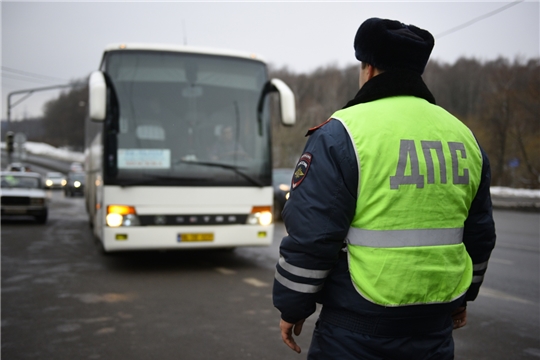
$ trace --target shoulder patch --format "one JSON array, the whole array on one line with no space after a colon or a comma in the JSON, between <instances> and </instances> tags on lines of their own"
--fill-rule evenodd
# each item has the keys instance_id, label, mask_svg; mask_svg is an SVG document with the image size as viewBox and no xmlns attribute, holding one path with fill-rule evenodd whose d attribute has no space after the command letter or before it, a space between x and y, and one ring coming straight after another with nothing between
<instances>
[{"instance_id":1,"label":"shoulder patch","mask_svg":"<svg viewBox=\"0 0 540 360\"><path fill-rule=\"evenodd\" d=\"M309 136L315 132L317 130L329 122L332 118L328 118L325 122L309 129L305 136Z\"/></svg>"},{"instance_id":2,"label":"shoulder patch","mask_svg":"<svg viewBox=\"0 0 540 360\"><path fill-rule=\"evenodd\" d=\"M299 186L306 177L313 157L312 154L305 152L300 158L295 168L292 181L292 188L293 190Z\"/></svg>"}]
</instances>

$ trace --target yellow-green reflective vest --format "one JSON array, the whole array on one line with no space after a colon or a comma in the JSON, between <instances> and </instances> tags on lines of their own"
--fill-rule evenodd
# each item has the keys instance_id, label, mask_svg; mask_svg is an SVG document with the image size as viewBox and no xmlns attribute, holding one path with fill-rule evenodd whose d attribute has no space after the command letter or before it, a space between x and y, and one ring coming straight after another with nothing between
<instances>
[{"instance_id":1,"label":"yellow-green reflective vest","mask_svg":"<svg viewBox=\"0 0 540 360\"><path fill-rule=\"evenodd\" d=\"M396 96L357 105L336 112L332 117L343 123L356 149L359 172L358 196L355 215L347 236L349 269L354 286L363 297L374 303L385 306L440 303L453 301L466 292L472 281L472 262L462 241L464 224L471 204L480 183L482 163L481 151L471 131L460 121L443 109L422 99L410 96Z\"/></svg>"}]
</instances>

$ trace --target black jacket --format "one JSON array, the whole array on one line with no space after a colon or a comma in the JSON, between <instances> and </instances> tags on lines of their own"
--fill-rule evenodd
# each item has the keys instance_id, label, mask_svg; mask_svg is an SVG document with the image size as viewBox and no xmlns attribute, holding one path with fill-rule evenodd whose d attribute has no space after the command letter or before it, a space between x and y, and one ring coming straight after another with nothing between
<instances>
[{"instance_id":1,"label":"black jacket","mask_svg":"<svg viewBox=\"0 0 540 360\"><path fill-rule=\"evenodd\" d=\"M413 318L448 313L466 302L476 299L495 240L495 231L490 194L490 167L488 158L482 149L483 162L481 183L464 226L464 243L474 265L473 283L466 294L452 303L431 305L420 305L392 308L380 306L365 300L353 287L348 270L344 241L355 213L358 187L358 170L355 150L345 129L339 121L331 119L324 124L307 132L310 136L304 150L311 157L297 168L299 178L293 180L293 189L282 213L288 236L283 238L280 248L280 260L276 267L273 295L274 304L280 311L284 320L293 323L306 318L315 312L317 303L321 303L326 308L343 309L372 318ZM402 71L387 71L369 80L345 107L392 96L407 95L419 97L435 104L435 99L418 74Z\"/></svg>"}]
</instances>

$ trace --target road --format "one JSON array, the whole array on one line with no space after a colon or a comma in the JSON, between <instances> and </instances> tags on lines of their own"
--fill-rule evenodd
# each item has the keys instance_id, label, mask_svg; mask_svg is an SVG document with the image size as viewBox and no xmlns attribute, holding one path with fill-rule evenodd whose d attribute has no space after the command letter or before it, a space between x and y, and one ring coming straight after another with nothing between
<instances>
[{"instance_id":1,"label":"road","mask_svg":"<svg viewBox=\"0 0 540 360\"><path fill-rule=\"evenodd\" d=\"M316 316L309 318L298 341L305 354L299 356L287 348L281 341L278 328L279 314L272 306L271 287L279 242L285 231L282 223L277 223L273 246L266 248L247 248L229 252L214 251L180 252L148 252L101 256L95 248L85 212L83 198L65 198L61 191L51 191L51 208L47 225L38 225L25 218L2 219L2 359L13 359L296 359L305 358ZM539 232L540 214L496 210L498 241L478 300L469 305L469 325L455 332L456 359L534 359L540 357L539 270Z\"/></svg>"},{"instance_id":2,"label":"road","mask_svg":"<svg viewBox=\"0 0 540 360\"><path fill-rule=\"evenodd\" d=\"M456 359L540 359L540 251L540 213L495 210L494 215L497 233L497 243L492 255L486 275L478 299L468 305L468 319L469 325L455 332Z\"/></svg>"}]
</instances>

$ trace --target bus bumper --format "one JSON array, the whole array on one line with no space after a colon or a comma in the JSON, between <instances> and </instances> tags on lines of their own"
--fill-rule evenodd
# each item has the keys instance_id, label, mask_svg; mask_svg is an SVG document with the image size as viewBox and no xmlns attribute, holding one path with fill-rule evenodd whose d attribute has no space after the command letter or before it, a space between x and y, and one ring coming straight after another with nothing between
<instances>
[{"instance_id":1,"label":"bus bumper","mask_svg":"<svg viewBox=\"0 0 540 360\"><path fill-rule=\"evenodd\" d=\"M248 246L269 246L272 242L273 238L274 226L240 225L203 227L193 226L144 226L105 228L103 234L103 247L106 252L138 250L169 250L216 248L230 248Z\"/></svg>"}]
</instances>

